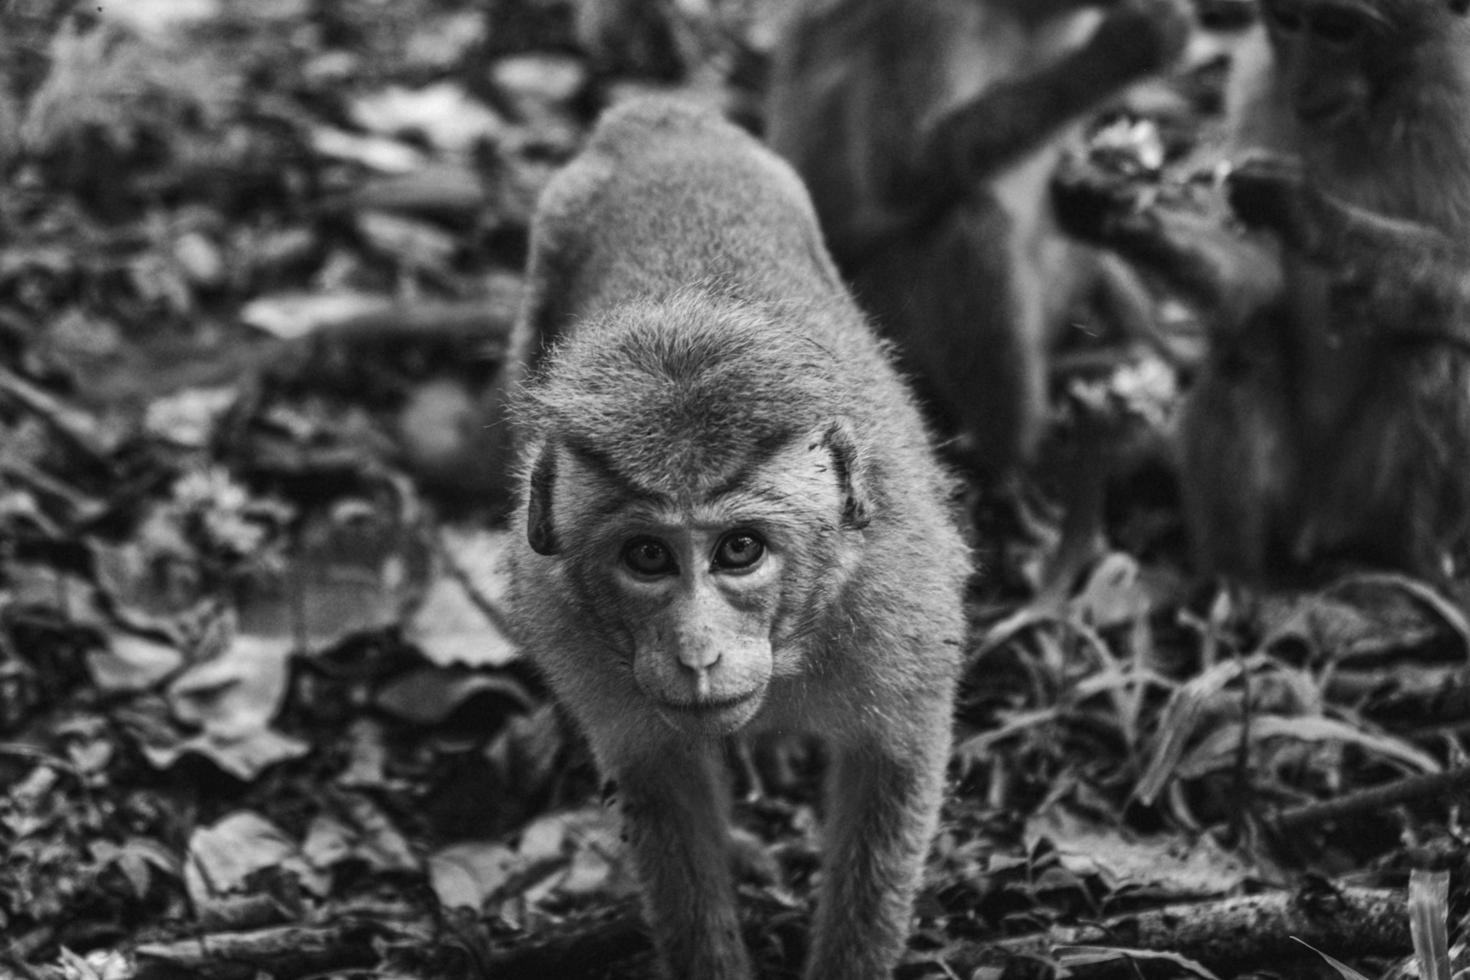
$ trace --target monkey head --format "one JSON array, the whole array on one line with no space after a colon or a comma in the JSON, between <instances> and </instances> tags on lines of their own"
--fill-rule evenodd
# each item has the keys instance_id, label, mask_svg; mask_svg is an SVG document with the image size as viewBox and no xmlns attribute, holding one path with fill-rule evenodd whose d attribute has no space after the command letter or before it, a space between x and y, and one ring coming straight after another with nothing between
<instances>
[{"instance_id":1,"label":"monkey head","mask_svg":"<svg viewBox=\"0 0 1470 980\"><path fill-rule=\"evenodd\" d=\"M575 340L553 354L541 379L528 386L530 429L537 436L526 481L526 535L537 561L547 561L578 609L568 612L594 627L603 656L631 676L643 704L681 733L720 737L740 728L760 710L772 679L812 670L805 639L831 631L823 616L831 608L856 557L870 509L862 460L850 425L826 403L822 355L746 306L724 304L719 297L693 290L664 303L634 304L579 326Z\"/></svg>"},{"instance_id":2,"label":"monkey head","mask_svg":"<svg viewBox=\"0 0 1470 980\"><path fill-rule=\"evenodd\" d=\"M1404 80L1420 72L1438 71L1438 66L1425 64L1423 52L1449 31L1463 31L1464 2L1439 0L1261 0L1262 17L1270 40L1279 81L1284 86L1297 120L1303 126L1326 131L1371 124L1374 111L1400 111L1398 102L1379 106L1385 93L1405 90ZM1418 97L1418 86L1407 86Z\"/></svg>"}]
</instances>

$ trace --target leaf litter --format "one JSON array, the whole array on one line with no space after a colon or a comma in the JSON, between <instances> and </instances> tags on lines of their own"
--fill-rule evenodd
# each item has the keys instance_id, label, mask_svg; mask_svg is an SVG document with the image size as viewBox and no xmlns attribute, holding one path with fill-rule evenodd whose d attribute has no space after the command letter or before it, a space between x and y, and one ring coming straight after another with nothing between
<instances>
[{"instance_id":1,"label":"leaf litter","mask_svg":"<svg viewBox=\"0 0 1470 980\"><path fill-rule=\"evenodd\" d=\"M0 543L0 975L88 979L178 976L641 976L649 959L607 786L517 650L505 620L502 517L508 476L494 406L535 193L580 142L600 101L679 76L686 90L739 109L760 95L718 66L769 53L773 12L758 0L662 3L663 42L632 46L614 18L574 37L570 3L128 2L88 13L45 1L0 14L0 166ZM1064 596L1026 594L1056 517L1045 508L976 591L949 793L902 977L1322 975L1308 942L1342 975L1458 977L1466 959L1465 743L1470 708L1464 599L1397 576L1357 572L1307 592L1191 591L1178 547L1178 514L1141 496L1112 521L1115 544ZM731 746L739 829L734 857L754 951L770 976L790 976L799 958L818 854L820 750L793 742ZM1167 365L1103 351L1112 367L1066 378L1069 409L1116 415L1139 432L1167 427L1178 386ZM1147 116L1111 119L1092 134L1094 151L1153 171L1171 165L1169 142ZM1191 323L1178 314L1176 348L1189 357Z\"/></svg>"}]
</instances>

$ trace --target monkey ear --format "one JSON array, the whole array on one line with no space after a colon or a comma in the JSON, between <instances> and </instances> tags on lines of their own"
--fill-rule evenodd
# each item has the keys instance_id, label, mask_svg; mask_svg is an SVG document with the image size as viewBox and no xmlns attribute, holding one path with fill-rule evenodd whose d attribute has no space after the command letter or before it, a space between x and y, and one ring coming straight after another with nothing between
<instances>
[{"instance_id":1,"label":"monkey ear","mask_svg":"<svg viewBox=\"0 0 1470 980\"><path fill-rule=\"evenodd\" d=\"M554 446L545 443L541 448L530 472L528 483L527 537L529 545L538 555L549 556L557 554L560 550L552 519L552 497L556 474L556 458Z\"/></svg>"},{"instance_id":2,"label":"monkey ear","mask_svg":"<svg viewBox=\"0 0 1470 980\"><path fill-rule=\"evenodd\" d=\"M838 479L839 488L843 496L842 525L850 529L861 529L867 527L872 517L872 502L868 492L867 469L850 423L845 418L838 418L829 425L823 434L822 443L831 454Z\"/></svg>"}]
</instances>

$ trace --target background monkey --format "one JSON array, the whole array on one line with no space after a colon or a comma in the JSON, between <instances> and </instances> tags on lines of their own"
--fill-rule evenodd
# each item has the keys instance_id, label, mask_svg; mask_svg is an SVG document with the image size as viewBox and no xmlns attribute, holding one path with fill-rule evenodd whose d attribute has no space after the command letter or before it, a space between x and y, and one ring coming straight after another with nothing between
<instances>
[{"instance_id":1,"label":"background monkey","mask_svg":"<svg viewBox=\"0 0 1470 980\"><path fill-rule=\"evenodd\" d=\"M972 442L969 458L984 474L1003 476L1028 456L1040 432L1047 408L1046 353L1080 296L1094 292L1124 320L1147 319L1147 305L1120 266L1056 235L1046 193L1066 129L1130 83L1168 65L1186 46L1192 19L1176 0L808 0L777 49L769 101L768 136L772 147L792 161L809 185L829 243L863 306L874 314L948 426Z\"/></svg>"},{"instance_id":2,"label":"background monkey","mask_svg":"<svg viewBox=\"0 0 1470 980\"><path fill-rule=\"evenodd\" d=\"M959 659L967 557L948 510L949 481L936 463L916 406L835 274L804 190L791 169L731 124L680 104L649 99L612 110L582 152L546 189L534 222L528 298L517 343L534 372L515 414L527 462L512 575L515 614L529 653L586 733L603 774L615 781L655 943L670 976L719 980L752 975L739 932L728 866L719 738L744 728L813 732L832 747L826 855L808 967L809 977L886 978L903 946L911 902L935 822L948 752L952 692Z\"/></svg>"},{"instance_id":3,"label":"background monkey","mask_svg":"<svg viewBox=\"0 0 1470 980\"><path fill-rule=\"evenodd\" d=\"M1470 25L1448 0L1262 0L1262 24L1238 54L1229 97L1232 150L1246 157L1227 185L1236 216L1275 235L1243 239L1163 211L1107 215L1091 230L1131 254L1163 266L1199 296L1225 301L1211 336L1211 354L1186 404L1180 427L1180 457L1186 514L1201 570L1255 578L1344 557L1385 564L1436 579L1446 574L1446 554L1464 539L1470 507L1470 362L1465 349L1467 248L1470 238Z\"/></svg>"}]
</instances>

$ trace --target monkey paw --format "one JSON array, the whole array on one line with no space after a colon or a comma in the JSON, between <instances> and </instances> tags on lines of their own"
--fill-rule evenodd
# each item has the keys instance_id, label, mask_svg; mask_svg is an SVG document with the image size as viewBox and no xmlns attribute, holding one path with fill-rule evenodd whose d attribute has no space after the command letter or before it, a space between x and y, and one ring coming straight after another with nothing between
<instances>
[{"instance_id":1,"label":"monkey paw","mask_svg":"<svg viewBox=\"0 0 1470 980\"><path fill-rule=\"evenodd\" d=\"M1226 192L1231 207L1237 217L1248 226L1268 229L1280 235L1286 243L1300 250L1311 252L1324 233L1320 220L1320 195L1308 182L1299 161L1293 158L1271 155L1257 155L1248 158L1234 168L1227 179Z\"/></svg>"},{"instance_id":2,"label":"monkey paw","mask_svg":"<svg viewBox=\"0 0 1470 980\"><path fill-rule=\"evenodd\" d=\"M1184 54L1193 32L1194 20L1189 6L1182 0L1134 0L1109 12L1094 34L1093 43L1114 52L1118 63L1139 74L1160 70L1173 64Z\"/></svg>"},{"instance_id":3,"label":"monkey paw","mask_svg":"<svg viewBox=\"0 0 1470 980\"><path fill-rule=\"evenodd\" d=\"M1054 214L1064 231L1080 239L1102 245L1112 244L1130 221L1136 221L1145 208L1146 191L1128 178L1108 173L1074 158L1062 162L1052 180L1050 190Z\"/></svg>"}]
</instances>

